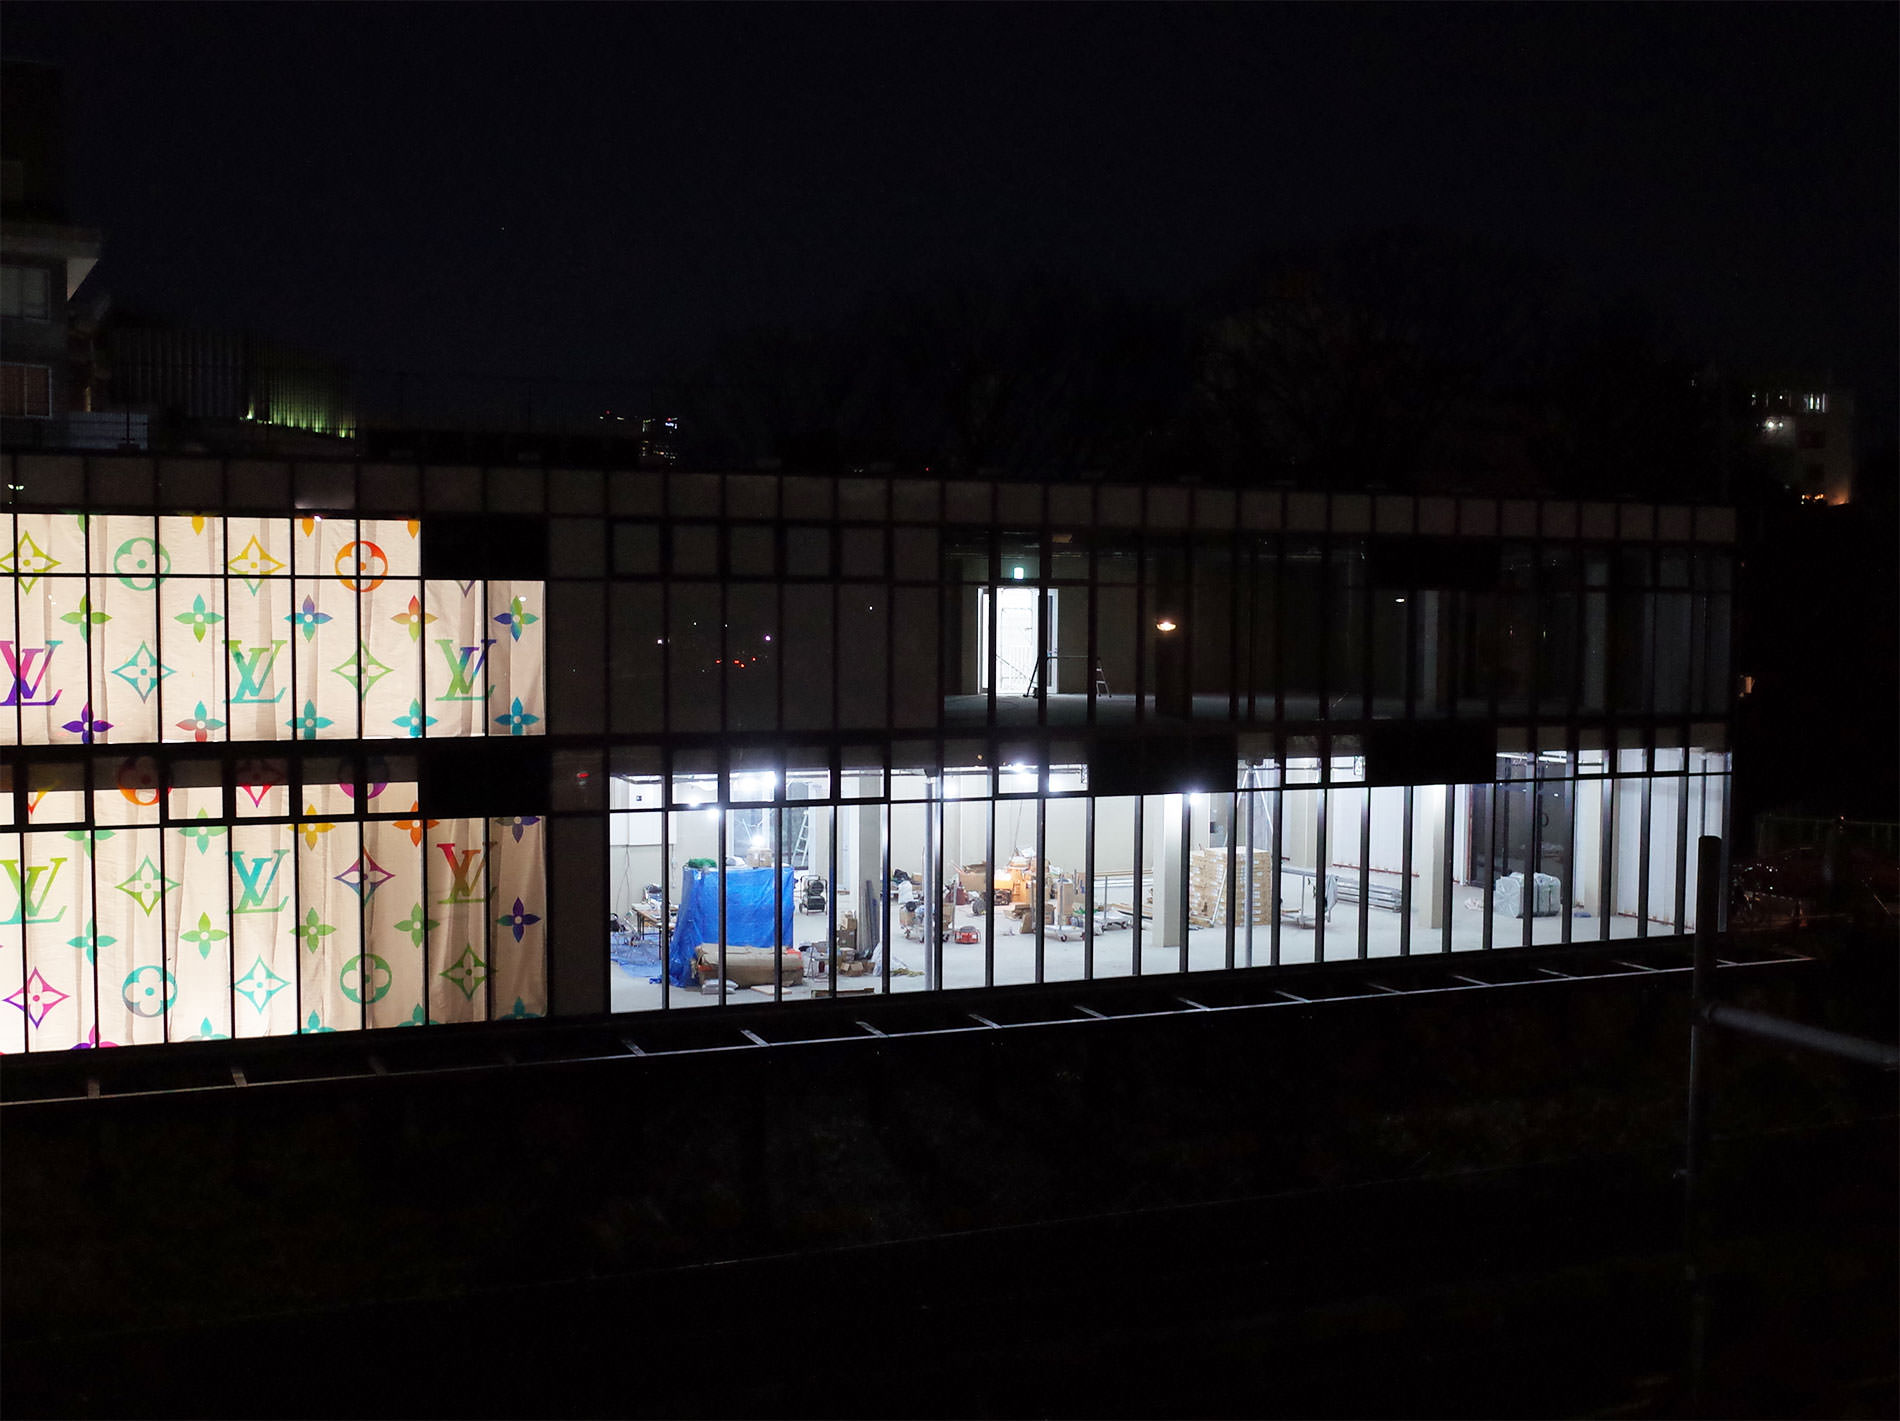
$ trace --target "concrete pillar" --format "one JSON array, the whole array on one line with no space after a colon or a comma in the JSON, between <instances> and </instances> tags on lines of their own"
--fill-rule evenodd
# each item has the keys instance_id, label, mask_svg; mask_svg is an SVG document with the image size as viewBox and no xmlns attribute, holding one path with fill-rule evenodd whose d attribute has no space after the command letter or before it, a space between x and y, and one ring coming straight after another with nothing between
<instances>
[{"instance_id":1,"label":"concrete pillar","mask_svg":"<svg viewBox=\"0 0 1900 1421\"><path fill-rule=\"evenodd\" d=\"M878 948L882 942L888 916L885 901L888 885L884 878L881 805L861 802L857 809L857 832L854 845L855 863L854 879L860 953ZM846 815L851 811L841 805L835 812ZM846 857L845 849L841 846L840 858ZM873 960L881 961L881 954Z\"/></svg>"},{"instance_id":2,"label":"concrete pillar","mask_svg":"<svg viewBox=\"0 0 1900 1421\"><path fill-rule=\"evenodd\" d=\"M1182 794L1160 796L1159 849L1154 871L1154 911L1153 928L1158 946L1179 949L1185 941L1182 934L1186 888L1183 824L1184 804Z\"/></svg>"},{"instance_id":3,"label":"concrete pillar","mask_svg":"<svg viewBox=\"0 0 1900 1421\"><path fill-rule=\"evenodd\" d=\"M1415 919L1427 929L1438 930L1444 926L1446 907L1444 889L1446 856L1449 850L1444 831L1447 787L1442 785L1424 785L1415 787L1414 800L1413 904Z\"/></svg>"},{"instance_id":4,"label":"concrete pillar","mask_svg":"<svg viewBox=\"0 0 1900 1421\"><path fill-rule=\"evenodd\" d=\"M940 973L941 955L938 938L942 914L941 897L941 873L937 866L938 815L941 805L941 780L933 779L925 807L922 883L923 904L919 917L924 932L925 989L935 990L941 987Z\"/></svg>"}]
</instances>

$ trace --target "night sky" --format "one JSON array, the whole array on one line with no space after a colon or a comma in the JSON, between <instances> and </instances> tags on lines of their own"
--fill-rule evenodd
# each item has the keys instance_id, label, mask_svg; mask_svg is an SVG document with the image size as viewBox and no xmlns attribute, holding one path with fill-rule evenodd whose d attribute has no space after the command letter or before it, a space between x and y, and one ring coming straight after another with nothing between
<instances>
[{"instance_id":1,"label":"night sky","mask_svg":"<svg viewBox=\"0 0 1900 1421\"><path fill-rule=\"evenodd\" d=\"M107 235L101 276L122 305L274 334L373 368L645 379L746 322L825 319L872 293L956 275L1052 271L1174 301L1219 278L1260 245L1327 241L1384 226L1421 225L1510 243L1550 257L1587 291L1646 302L1689 349L1737 367L1823 370L1859 390L1866 432L1891 440L1896 374L1899 9L1891 5L1351 6L683 6L42 5L7 6L4 52L65 68L72 214Z\"/></svg>"}]
</instances>

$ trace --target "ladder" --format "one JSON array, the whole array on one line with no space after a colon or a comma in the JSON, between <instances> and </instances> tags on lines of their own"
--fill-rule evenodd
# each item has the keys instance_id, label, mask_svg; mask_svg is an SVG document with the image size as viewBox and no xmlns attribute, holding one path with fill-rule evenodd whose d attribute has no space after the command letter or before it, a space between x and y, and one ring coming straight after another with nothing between
<instances>
[{"instance_id":1,"label":"ladder","mask_svg":"<svg viewBox=\"0 0 1900 1421\"><path fill-rule=\"evenodd\" d=\"M1038 688L1046 679L1043 674L1045 661L1052 662L1062 659L1086 660L1085 654L1048 653L1034 664L1025 688L1021 694L1025 698L1034 698ZM1093 667L1096 694L1101 697L1112 695L1098 658Z\"/></svg>"},{"instance_id":2,"label":"ladder","mask_svg":"<svg viewBox=\"0 0 1900 1421\"><path fill-rule=\"evenodd\" d=\"M796 840L788 858L788 866L798 869L809 868L808 857L810 834L810 811L806 809L797 810L798 826Z\"/></svg>"}]
</instances>

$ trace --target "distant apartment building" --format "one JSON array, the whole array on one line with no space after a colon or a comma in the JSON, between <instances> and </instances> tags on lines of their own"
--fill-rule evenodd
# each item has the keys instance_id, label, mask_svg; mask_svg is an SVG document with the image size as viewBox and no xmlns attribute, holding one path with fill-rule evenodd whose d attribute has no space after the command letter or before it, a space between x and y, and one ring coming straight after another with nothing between
<instances>
[{"instance_id":1,"label":"distant apartment building","mask_svg":"<svg viewBox=\"0 0 1900 1421\"><path fill-rule=\"evenodd\" d=\"M1786 458L1784 481L1805 503L1839 505L1851 501L1855 472L1853 391L1831 388L1819 381L1790 381L1764 385L1750 392L1749 407L1763 445Z\"/></svg>"},{"instance_id":2,"label":"distant apartment building","mask_svg":"<svg viewBox=\"0 0 1900 1421\"><path fill-rule=\"evenodd\" d=\"M345 437L355 433L356 415L351 371L341 363L289 345L242 332L165 326L123 326L111 332L112 392L115 402L157 414L167 429L213 425L251 424L318 435Z\"/></svg>"},{"instance_id":3,"label":"distant apartment building","mask_svg":"<svg viewBox=\"0 0 1900 1421\"><path fill-rule=\"evenodd\" d=\"M7 61L0 91L0 418L49 422L88 408L90 387L84 357L74 360L68 305L99 259L101 242L98 231L72 224L66 208L60 116L61 81L58 70L34 63Z\"/></svg>"}]
</instances>

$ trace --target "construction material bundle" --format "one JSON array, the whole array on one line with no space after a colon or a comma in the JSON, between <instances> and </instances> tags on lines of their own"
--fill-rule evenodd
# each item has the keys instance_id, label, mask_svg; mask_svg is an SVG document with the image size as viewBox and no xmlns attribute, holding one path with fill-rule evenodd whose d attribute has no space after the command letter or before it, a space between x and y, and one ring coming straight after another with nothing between
<instances>
[{"instance_id":1,"label":"construction material bundle","mask_svg":"<svg viewBox=\"0 0 1900 1421\"><path fill-rule=\"evenodd\" d=\"M1251 884L1251 921L1257 925L1271 922L1274 863L1270 850L1245 851L1216 848L1193 850L1190 856L1188 890L1189 919L1194 926L1225 926L1229 910L1228 873L1230 852L1234 859L1238 876L1233 886L1232 912L1237 923L1247 921L1249 914L1249 893Z\"/></svg>"}]
</instances>

